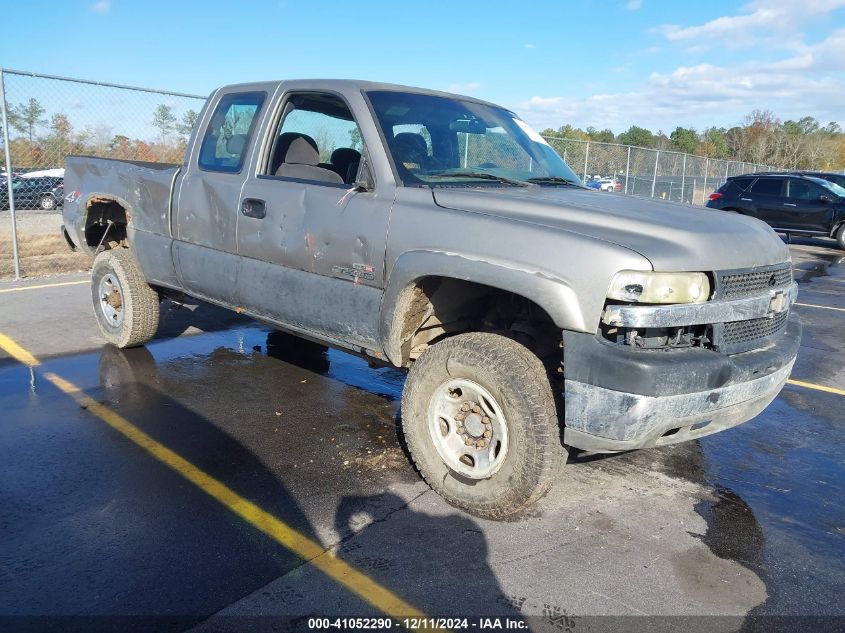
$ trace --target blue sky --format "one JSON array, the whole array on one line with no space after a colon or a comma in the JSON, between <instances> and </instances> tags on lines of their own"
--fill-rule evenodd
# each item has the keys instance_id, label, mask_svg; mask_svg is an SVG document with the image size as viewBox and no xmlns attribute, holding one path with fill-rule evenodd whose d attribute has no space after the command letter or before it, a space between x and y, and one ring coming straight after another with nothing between
<instances>
[{"instance_id":1,"label":"blue sky","mask_svg":"<svg viewBox=\"0 0 845 633\"><path fill-rule=\"evenodd\" d=\"M6 3L3 22L20 26L6 31L0 44L0 63L3 67L204 94L221 84L259 79L318 77L359 78L410 84L471 94L511 107L537 129L567 123L622 131L632 124L669 131L677 125L737 125L752 109L768 109L784 119L807 115L845 125L845 0L755 0L751 2L642 0L510 1L351 2L282 0L179 2L160 0L31 0ZM45 23L50 23L53 40L38 39Z\"/></svg>"}]
</instances>

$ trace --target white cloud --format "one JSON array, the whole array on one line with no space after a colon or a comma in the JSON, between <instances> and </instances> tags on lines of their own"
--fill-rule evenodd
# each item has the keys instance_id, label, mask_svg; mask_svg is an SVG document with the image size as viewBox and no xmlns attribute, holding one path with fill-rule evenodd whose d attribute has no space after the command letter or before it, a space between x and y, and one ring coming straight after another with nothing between
<instances>
[{"instance_id":1,"label":"white cloud","mask_svg":"<svg viewBox=\"0 0 845 633\"><path fill-rule=\"evenodd\" d=\"M105 13L110 11L111 7L111 0L99 0L91 6L91 10L95 12L101 13Z\"/></svg>"},{"instance_id":2,"label":"white cloud","mask_svg":"<svg viewBox=\"0 0 845 633\"><path fill-rule=\"evenodd\" d=\"M524 46L524 48L528 49L532 49L536 48L535 44L531 43L525 43Z\"/></svg>"},{"instance_id":3,"label":"white cloud","mask_svg":"<svg viewBox=\"0 0 845 633\"><path fill-rule=\"evenodd\" d=\"M763 39L772 44L779 41L782 47L794 45L797 35L795 30L798 23L825 15L838 8L845 7L845 0L756 0L742 7L743 13L718 17L701 25L683 26L672 24L662 24L657 30L670 42L692 42L699 48L711 45L726 44L732 47L755 46Z\"/></svg>"},{"instance_id":4,"label":"white cloud","mask_svg":"<svg viewBox=\"0 0 845 633\"><path fill-rule=\"evenodd\" d=\"M599 94L584 98L536 96L515 106L521 116L538 128L557 127L566 122L581 126L609 127L618 133L633 124L644 125L654 130L677 125L691 125L701 128L713 125L728 126L739 123L742 116L754 109L767 109L786 119L810 115L824 122L832 121L845 122L840 104L845 102L845 84L839 74L845 54L845 28L833 32L827 38L815 45L805 45L794 55L775 62L747 61L731 66L723 66L704 63L679 67L668 73L651 73L641 89L626 92Z\"/></svg>"},{"instance_id":5,"label":"white cloud","mask_svg":"<svg viewBox=\"0 0 845 633\"><path fill-rule=\"evenodd\" d=\"M628 0L625 6L626 9L630 11L636 11L642 8L643 4L643 0Z\"/></svg>"},{"instance_id":6,"label":"white cloud","mask_svg":"<svg viewBox=\"0 0 845 633\"><path fill-rule=\"evenodd\" d=\"M477 82L471 82L467 83L461 84L454 83L449 85L446 90L448 92L462 94L469 94L476 91L481 88L481 84Z\"/></svg>"}]
</instances>

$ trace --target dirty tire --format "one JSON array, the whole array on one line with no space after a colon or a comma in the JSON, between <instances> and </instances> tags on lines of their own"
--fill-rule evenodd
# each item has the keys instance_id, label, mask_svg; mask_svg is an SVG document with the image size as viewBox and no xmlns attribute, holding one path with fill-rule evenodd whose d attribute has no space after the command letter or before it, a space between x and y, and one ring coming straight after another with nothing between
<instances>
[{"instance_id":1,"label":"dirty tire","mask_svg":"<svg viewBox=\"0 0 845 633\"><path fill-rule=\"evenodd\" d=\"M108 342L119 348L133 347L146 343L155 335L159 320L159 294L147 284L131 252L123 247L100 252L95 259L92 271L92 295L95 316L101 332ZM101 306L100 289L103 278L110 275L114 279L119 290L122 318L118 324L109 321Z\"/></svg>"},{"instance_id":2,"label":"dirty tire","mask_svg":"<svg viewBox=\"0 0 845 633\"><path fill-rule=\"evenodd\" d=\"M416 360L409 373L402 396L402 427L411 457L428 485L451 504L479 517L501 519L518 513L539 499L547 492L566 457L566 450L561 441L556 405L547 372L538 358L524 346L503 336L485 333L469 333L451 337L432 346ZM477 384L491 394L504 414L507 427L507 451L499 469L486 479L467 478L448 465L436 446L429 430L429 407L440 387L451 380L467 380Z\"/></svg>"},{"instance_id":3,"label":"dirty tire","mask_svg":"<svg viewBox=\"0 0 845 633\"><path fill-rule=\"evenodd\" d=\"M839 248L845 250L845 224L842 224L839 228L835 235L836 240Z\"/></svg>"}]
</instances>

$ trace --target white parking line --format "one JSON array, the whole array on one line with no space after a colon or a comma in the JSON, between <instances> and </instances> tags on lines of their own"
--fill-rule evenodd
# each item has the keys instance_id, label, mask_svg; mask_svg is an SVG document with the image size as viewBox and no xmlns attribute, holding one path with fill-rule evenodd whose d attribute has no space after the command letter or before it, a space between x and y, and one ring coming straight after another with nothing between
<instances>
[{"instance_id":1,"label":"white parking line","mask_svg":"<svg viewBox=\"0 0 845 633\"><path fill-rule=\"evenodd\" d=\"M840 308L813 304L797 303L793 304L797 306L808 307L830 310L836 311L845 312L845 308Z\"/></svg>"}]
</instances>

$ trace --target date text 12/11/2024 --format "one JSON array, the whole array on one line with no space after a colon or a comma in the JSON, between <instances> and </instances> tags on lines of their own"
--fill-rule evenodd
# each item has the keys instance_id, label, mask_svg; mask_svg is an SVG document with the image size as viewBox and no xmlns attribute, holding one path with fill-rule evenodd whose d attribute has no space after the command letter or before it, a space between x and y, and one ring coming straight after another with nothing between
<instances>
[{"instance_id":1,"label":"date text 12/11/2024","mask_svg":"<svg viewBox=\"0 0 845 633\"><path fill-rule=\"evenodd\" d=\"M485 630L517 630L528 629L526 621L514 618L445 618L415 617L402 619L384 618L309 618L308 623L309 630L334 629L347 630L351 629L366 630L383 630L395 627L410 630L468 630L472 629Z\"/></svg>"}]
</instances>

